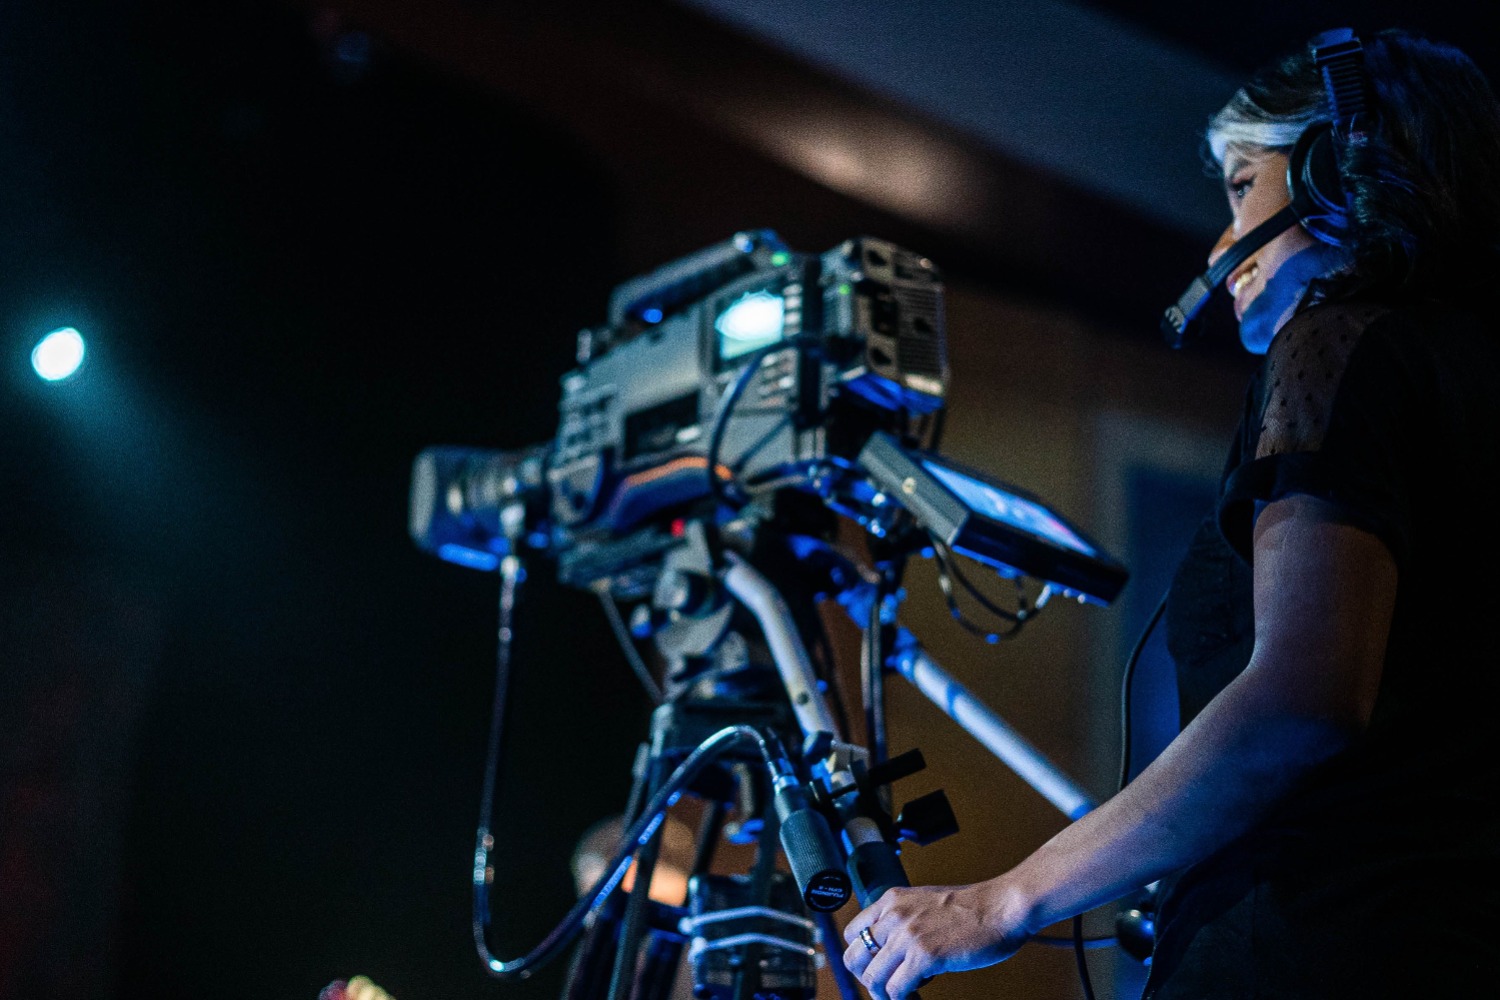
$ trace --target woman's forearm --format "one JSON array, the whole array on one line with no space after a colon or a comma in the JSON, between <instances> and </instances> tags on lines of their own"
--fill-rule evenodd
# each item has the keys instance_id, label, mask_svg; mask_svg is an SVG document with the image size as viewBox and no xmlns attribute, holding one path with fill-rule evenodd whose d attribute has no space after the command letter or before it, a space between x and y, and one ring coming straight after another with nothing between
<instances>
[{"instance_id":1,"label":"woman's forearm","mask_svg":"<svg viewBox=\"0 0 1500 1000\"><path fill-rule=\"evenodd\" d=\"M1253 559L1256 642L1250 663L1132 784L1101 807L1057 835L1014 870L996 879L1009 905L1021 907L1032 930L1104 902L1208 856L1240 836L1312 768L1347 746L1369 722L1379 682L1396 586L1395 565L1383 542L1339 521L1330 507L1309 497L1293 496L1268 506L1256 522Z\"/></svg>"},{"instance_id":2,"label":"woman's forearm","mask_svg":"<svg viewBox=\"0 0 1500 1000\"><path fill-rule=\"evenodd\" d=\"M1262 672L1251 668L1229 685L1133 783L1098 809L1065 829L1014 869L994 881L1010 907L1022 907L1023 921L1032 931L1112 899L1175 870L1205 858L1243 834L1310 769L1347 745L1357 729L1345 722L1285 711L1284 697Z\"/></svg>"}]
</instances>

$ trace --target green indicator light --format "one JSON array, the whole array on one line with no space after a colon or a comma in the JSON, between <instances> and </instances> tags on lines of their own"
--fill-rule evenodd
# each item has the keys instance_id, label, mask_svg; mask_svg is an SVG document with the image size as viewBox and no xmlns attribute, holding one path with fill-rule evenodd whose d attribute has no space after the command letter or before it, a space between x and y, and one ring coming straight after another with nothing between
<instances>
[{"instance_id":1,"label":"green indicator light","mask_svg":"<svg viewBox=\"0 0 1500 1000\"><path fill-rule=\"evenodd\" d=\"M775 266L781 266L787 263L790 258L789 254L785 252L775 252L771 257L771 263Z\"/></svg>"},{"instance_id":2,"label":"green indicator light","mask_svg":"<svg viewBox=\"0 0 1500 1000\"><path fill-rule=\"evenodd\" d=\"M847 283L843 283L838 286L838 294L846 296L852 294L852 286Z\"/></svg>"}]
</instances>

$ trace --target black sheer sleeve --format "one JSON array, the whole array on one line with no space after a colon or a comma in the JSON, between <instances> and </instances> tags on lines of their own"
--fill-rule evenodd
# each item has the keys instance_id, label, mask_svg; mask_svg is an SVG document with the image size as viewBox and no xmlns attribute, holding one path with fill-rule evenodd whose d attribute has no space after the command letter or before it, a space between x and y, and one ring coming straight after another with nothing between
<instances>
[{"instance_id":1,"label":"black sheer sleeve","mask_svg":"<svg viewBox=\"0 0 1500 1000\"><path fill-rule=\"evenodd\" d=\"M1421 448L1432 404L1421 373L1404 348L1405 323L1377 305L1341 303L1315 307L1295 316L1274 340L1256 390L1260 419L1251 418L1239 451L1243 462L1228 472L1219 510L1220 528L1232 547L1248 562L1254 518L1263 506L1294 493L1310 495L1332 503L1343 520L1382 539L1400 566L1409 544L1409 475L1423 463L1411 460Z\"/></svg>"}]
</instances>

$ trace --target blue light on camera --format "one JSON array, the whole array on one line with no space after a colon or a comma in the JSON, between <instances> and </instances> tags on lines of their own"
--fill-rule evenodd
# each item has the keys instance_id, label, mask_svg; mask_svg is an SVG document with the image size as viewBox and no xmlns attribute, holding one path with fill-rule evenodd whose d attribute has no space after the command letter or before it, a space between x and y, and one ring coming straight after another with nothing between
<instances>
[{"instance_id":1,"label":"blue light on camera","mask_svg":"<svg viewBox=\"0 0 1500 1000\"><path fill-rule=\"evenodd\" d=\"M439 547L437 554L441 559L464 567L487 572L494 571L499 567L500 557L492 553L470 548L456 543L448 543Z\"/></svg>"}]
</instances>

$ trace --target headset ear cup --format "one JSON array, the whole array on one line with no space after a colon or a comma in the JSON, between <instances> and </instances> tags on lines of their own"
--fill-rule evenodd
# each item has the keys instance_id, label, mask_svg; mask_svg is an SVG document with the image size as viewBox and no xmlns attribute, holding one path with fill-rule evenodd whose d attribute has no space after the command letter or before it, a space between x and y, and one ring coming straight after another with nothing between
<instances>
[{"instance_id":1,"label":"headset ear cup","mask_svg":"<svg viewBox=\"0 0 1500 1000\"><path fill-rule=\"evenodd\" d=\"M1294 209L1302 226L1317 239L1334 246L1343 246L1349 221L1348 202L1340 173L1333 127L1330 122L1308 126L1291 151L1288 167L1288 186Z\"/></svg>"}]
</instances>

